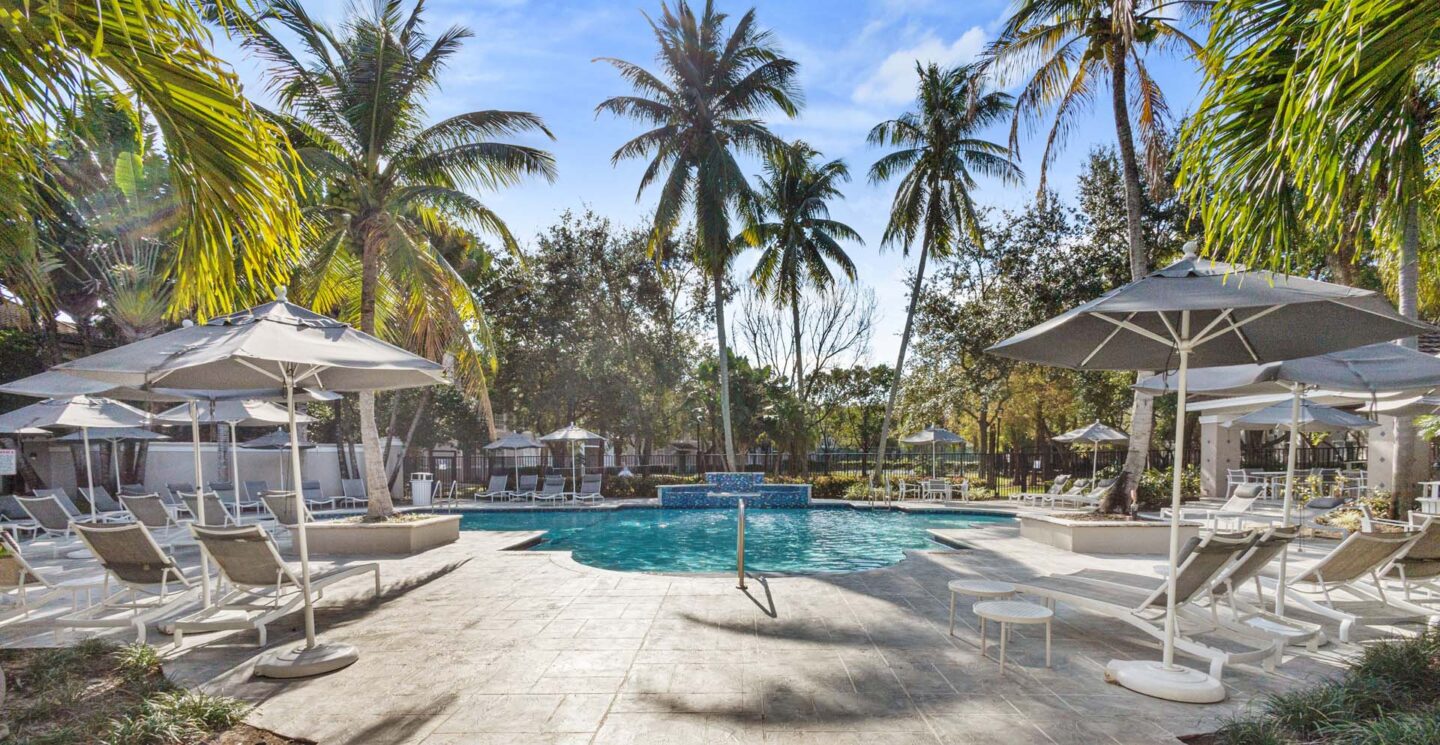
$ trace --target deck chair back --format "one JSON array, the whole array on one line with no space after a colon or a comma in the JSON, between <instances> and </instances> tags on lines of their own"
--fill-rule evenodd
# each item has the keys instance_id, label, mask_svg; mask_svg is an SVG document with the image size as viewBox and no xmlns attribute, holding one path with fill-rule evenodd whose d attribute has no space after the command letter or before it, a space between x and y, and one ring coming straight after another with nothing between
<instances>
[{"instance_id":1,"label":"deck chair back","mask_svg":"<svg viewBox=\"0 0 1440 745\"><path fill-rule=\"evenodd\" d=\"M93 489L79 488L80 495L88 502L94 505L96 510L100 512L114 512L121 511L121 507L104 486L98 486Z\"/></svg>"},{"instance_id":2,"label":"deck chair back","mask_svg":"<svg viewBox=\"0 0 1440 745\"><path fill-rule=\"evenodd\" d=\"M363 479L341 479L342 496L349 499L367 499L368 496Z\"/></svg>"},{"instance_id":3,"label":"deck chair back","mask_svg":"<svg viewBox=\"0 0 1440 745\"><path fill-rule=\"evenodd\" d=\"M1264 483L1252 482L1238 485L1228 500L1222 506L1219 511L1224 512L1245 512L1250 510L1254 503L1262 496L1265 487Z\"/></svg>"},{"instance_id":4,"label":"deck chair back","mask_svg":"<svg viewBox=\"0 0 1440 745\"><path fill-rule=\"evenodd\" d=\"M28 562L23 558L19 546L11 535L5 532L0 532L0 547L4 548L4 553L0 555L0 589L8 590L21 588L42 581L39 575L34 572Z\"/></svg>"},{"instance_id":5,"label":"deck chair back","mask_svg":"<svg viewBox=\"0 0 1440 745\"><path fill-rule=\"evenodd\" d=\"M1419 537L1421 533L1415 532L1385 533L1358 531L1351 534L1339 545L1312 567L1296 577L1292 582L1326 585L1347 583L1369 575Z\"/></svg>"},{"instance_id":6,"label":"deck chair back","mask_svg":"<svg viewBox=\"0 0 1440 745\"><path fill-rule=\"evenodd\" d=\"M599 474L582 476L579 492L587 494L599 494L601 490L602 482L603 477Z\"/></svg>"},{"instance_id":7,"label":"deck chair back","mask_svg":"<svg viewBox=\"0 0 1440 745\"><path fill-rule=\"evenodd\" d=\"M245 499L252 502L260 500L262 496L265 492L269 491L268 482L264 480L244 480L242 484Z\"/></svg>"},{"instance_id":8,"label":"deck chair back","mask_svg":"<svg viewBox=\"0 0 1440 745\"><path fill-rule=\"evenodd\" d=\"M486 492L492 494L504 492L508 483L509 474L492 474L489 479Z\"/></svg>"},{"instance_id":9,"label":"deck chair back","mask_svg":"<svg viewBox=\"0 0 1440 745\"><path fill-rule=\"evenodd\" d=\"M66 512L73 517L81 516L81 512L63 488L41 488L32 490L35 497L54 497Z\"/></svg>"},{"instance_id":10,"label":"deck chair back","mask_svg":"<svg viewBox=\"0 0 1440 745\"><path fill-rule=\"evenodd\" d=\"M17 501L33 520L46 531L55 532L65 532L70 528L72 517L71 513L65 509L58 497L51 495L33 497L17 497Z\"/></svg>"},{"instance_id":11,"label":"deck chair back","mask_svg":"<svg viewBox=\"0 0 1440 745\"><path fill-rule=\"evenodd\" d=\"M1182 558L1175 576L1177 605L1187 602L1209 587L1214 577L1228 566L1238 554L1249 549L1258 537L1249 533L1235 534L1214 533L1187 546L1189 552L1182 552ZM1166 607L1167 601L1168 581L1155 591L1142 607Z\"/></svg>"},{"instance_id":12,"label":"deck chair back","mask_svg":"<svg viewBox=\"0 0 1440 745\"><path fill-rule=\"evenodd\" d=\"M1244 553L1239 560L1217 575L1211 591L1213 595L1220 596L1253 580L1299 536L1300 526L1270 528L1259 536L1249 550Z\"/></svg>"},{"instance_id":13,"label":"deck chair back","mask_svg":"<svg viewBox=\"0 0 1440 745\"><path fill-rule=\"evenodd\" d=\"M285 527L292 527L298 524L297 516L297 506L293 493L281 492L267 494L261 497L262 502L279 524ZM307 523L313 521L307 508L304 514Z\"/></svg>"},{"instance_id":14,"label":"deck chair back","mask_svg":"<svg viewBox=\"0 0 1440 745\"><path fill-rule=\"evenodd\" d=\"M537 475L520 475L517 491L522 492L532 492L537 490L539 479Z\"/></svg>"},{"instance_id":15,"label":"deck chair back","mask_svg":"<svg viewBox=\"0 0 1440 745\"><path fill-rule=\"evenodd\" d=\"M124 495L120 498L125 509L140 523L152 529L163 529L173 526L174 522L162 499L156 494L138 496Z\"/></svg>"},{"instance_id":16,"label":"deck chair back","mask_svg":"<svg viewBox=\"0 0 1440 745\"><path fill-rule=\"evenodd\" d=\"M29 515L19 503L14 495L0 495L0 517L10 520L26 520L31 519Z\"/></svg>"},{"instance_id":17,"label":"deck chair back","mask_svg":"<svg viewBox=\"0 0 1440 745\"><path fill-rule=\"evenodd\" d=\"M540 490L542 494L558 494L563 492L565 487L565 477L562 475L547 475L542 489Z\"/></svg>"},{"instance_id":18,"label":"deck chair back","mask_svg":"<svg viewBox=\"0 0 1440 745\"><path fill-rule=\"evenodd\" d=\"M195 519L196 523L211 526L222 526L227 524L231 517L228 510L214 492L204 492L199 495L192 493L179 492L179 495L188 510ZM203 523L200 518L200 502L203 498L204 516Z\"/></svg>"},{"instance_id":19,"label":"deck chair back","mask_svg":"<svg viewBox=\"0 0 1440 745\"><path fill-rule=\"evenodd\" d=\"M94 554L102 566L124 583L135 585L161 585L178 578L184 580L176 564L156 543L146 527L137 523L111 524L80 523L75 525L75 530Z\"/></svg>"},{"instance_id":20,"label":"deck chair back","mask_svg":"<svg viewBox=\"0 0 1440 745\"><path fill-rule=\"evenodd\" d=\"M1068 474L1056 476L1048 492L1051 494L1063 494L1071 478Z\"/></svg>"},{"instance_id":21,"label":"deck chair back","mask_svg":"<svg viewBox=\"0 0 1440 745\"><path fill-rule=\"evenodd\" d=\"M230 582L236 585L251 587L274 587L285 584L299 585L298 580L280 556L272 539L258 526L219 528L197 526L192 528L197 540Z\"/></svg>"}]
</instances>

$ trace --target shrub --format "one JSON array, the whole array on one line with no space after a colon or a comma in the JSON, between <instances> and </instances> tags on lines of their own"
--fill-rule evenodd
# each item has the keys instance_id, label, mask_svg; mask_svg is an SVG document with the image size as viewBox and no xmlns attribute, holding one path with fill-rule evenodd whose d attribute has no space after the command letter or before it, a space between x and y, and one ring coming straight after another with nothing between
<instances>
[{"instance_id":1,"label":"shrub","mask_svg":"<svg viewBox=\"0 0 1440 745\"><path fill-rule=\"evenodd\" d=\"M868 486L868 481L858 476L846 475L817 475L808 477L782 476L767 476L766 483L787 484L811 484L811 499L846 499L848 491L854 485Z\"/></svg>"},{"instance_id":2,"label":"shrub","mask_svg":"<svg viewBox=\"0 0 1440 745\"><path fill-rule=\"evenodd\" d=\"M1359 531L1362 526L1362 513L1358 507L1358 503L1362 503L1368 506L1372 514L1378 517L1386 515L1390 507L1391 498L1388 492L1378 491L1373 494L1359 498L1356 505L1339 508L1318 518L1316 522L1326 525L1350 531Z\"/></svg>"},{"instance_id":3,"label":"shrub","mask_svg":"<svg viewBox=\"0 0 1440 745\"><path fill-rule=\"evenodd\" d=\"M159 654L153 646L139 642L119 647L113 653L118 671L128 683L145 683L161 675L161 662Z\"/></svg>"},{"instance_id":4,"label":"shrub","mask_svg":"<svg viewBox=\"0 0 1440 745\"><path fill-rule=\"evenodd\" d=\"M621 477L613 476L606 479L603 486L605 496L612 498L655 498L658 494L655 487L664 485L697 484L702 482L704 478L696 476L653 475L639 475L641 476Z\"/></svg>"},{"instance_id":5,"label":"shrub","mask_svg":"<svg viewBox=\"0 0 1440 745\"><path fill-rule=\"evenodd\" d=\"M243 718L249 706L235 700L192 691L173 691L155 695L145 700L139 710L112 721L106 741L115 745L145 745L199 741L212 732L236 726Z\"/></svg>"},{"instance_id":6,"label":"shrub","mask_svg":"<svg viewBox=\"0 0 1440 745\"><path fill-rule=\"evenodd\" d=\"M1137 491L1137 496L1141 510L1155 510L1170 506L1172 498L1172 489L1173 471L1169 469L1148 469L1142 473ZM1181 484L1182 500L1191 500L1200 498L1200 472L1197 466L1187 466L1182 473Z\"/></svg>"}]
</instances>

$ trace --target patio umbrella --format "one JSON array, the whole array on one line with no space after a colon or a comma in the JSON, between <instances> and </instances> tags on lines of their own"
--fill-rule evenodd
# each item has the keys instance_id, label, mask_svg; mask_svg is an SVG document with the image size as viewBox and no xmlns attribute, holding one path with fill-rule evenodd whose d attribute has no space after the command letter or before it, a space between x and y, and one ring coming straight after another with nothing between
<instances>
[{"instance_id":1,"label":"patio umbrella","mask_svg":"<svg viewBox=\"0 0 1440 745\"><path fill-rule=\"evenodd\" d=\"M294 401L296 389L305 386L334 391L375 391L445 383L442 366L356 330L339 321L289 303L282 286L275 301L208 321L202 325L191 325L58 366L61 371L122 386L144 389L249 389L279 387L285 390L292 468L298 483L301 471ZM332 671L355 662L359 653L349 645L317 643L310 583L311 575L304 520L295 527L295 541L301 564L301 590L304 597L305 644L268 654L255 665L255 674L270 677L300 677ZM296 488L295 495L297 514L304 514L303 490Z\"/></svg>"},{"instance_id":2,"label":"patio umbrella","mask_svg":"<svg viewBox=\"0 0 1440 745\"><path fill-rule=\"evenodd\" d=\"M932 451L932 478L936 475L936 449L938 444L957 444L964 445L966 441L960 436L936 425L932 425L916 433L900 438L900 442L910 445L919 445L930 444Z\"/></svg>"},{"instance_id":3,"label":"patio umbrella","mask_svg":"<svg viewBox=\"0 0 1440 745\"><path fill-rule=\"evenodd\" d=\"M0 416L0 432L17 433L37 428L73 427L79 430L84 452L87 486L93 492L94 478L90 448L90 429L95 428L116 428L144 426L149 418L145 412L117 401L95 397L78 395L60 399L46 399ZM97 519L95 501L90 499L91 520Z\"/></svg>"},{"instance_id":4,"label":"patio umbrella","mask_svg":"<svg viewBox=\"0 0 1440 745\"><path fill-rule=\"evenodd\" d=\"M290 434L283 428L278 428L272 432L239 444L238 447L251 450L266 450L284 452L292 449L292 442ZM298 442L294 443L294 448L300 450L314 449L315 444L302 436ZM281 468L282 489L285 489L285 469ZM294 482L299 483L298 475ZM297 423L300 421L297 414Z\"/></svg>"},{"instance_id":5,"label":"patio umbrella","mask_svg":"<svg viewBox=\"0 0 1440 745\"><path fill-rule=\"evenodd\" d=\"M238 460L238 426L257 426L286 423L288 414L285 409L271 402L252 399L213 401L199 412L199 422L214 424L224 423L230 426L231 472L236 515L240 512L241 493ZM187 406L177 406L156 416L156 421L173 422L188 421L190 417ZM340 398L338 394L307 390L306 395L313 400L332 400ZM308 423L314 420L307 415L296 414L297 423ZM283 481L285 472L282 467L282 491L285 487Z\"/></svg>"},{"instance_id":6,"label":"patio umbrella","mask_svg":"<svg viewBox=\"0 0 1440 745\"><path fill-rule=\"evenodd\" d=\"M1440 412L1440 396L1425 395L1404 397L1396 399L1371 401L1360 409L1366 413L1381 414L1401 418L1434 415Z\"/></svg>"},{"instance_id":7,"label":"patio umbrella","mask_svg":"<svg viewBox=\"0 0 1440 745\"><path fill-rule=\"evenodd\" d=\"M1301 399L1298 416L1293 413L1291 402L1282 402L1245 414L1226 423L1227 428L1268 430L1282 427L1289 428L1292 432L1311 433L1359 430L1377 427L1378 423L1343 410Z\"/></svg>"},{"instance_id":8,"label":"patio umbrella","mask_svg":"<svg viewBox=\"0 0 1440 745\"><path fill-rule=\"evenodd\" d=\"M576 474L574 448L577 443L582 444L594 442L606 442L605 438L599 435L579 427L573 422L567 426L538 438L543 442L565 442L570 449L572 464L572 482L576 482Z\"/></svg>"},{"instance_id":9,"label":"patio umbrella","mask_svg":"<svg viewBox=\"0 0 1440 745\"><path fill-rule=\"evenodd\" d=\"M98 428L91 430L88 434L89 439L99 439L109 442L111 446L111 456L115 476L117 493L121 485L121 478L119 462L119 443L127 441L142 441L169 440L168 436L145 429L134 427L122 427L120 428ZM86 435L83 431L70 434L56 439L63 441L71 442L85 439Z\"/></svg>"},{"instance_id":10,"label":"patio umbrella","mask_svg":"<svg viewBox=\"0 0 1440 745\"><path fill-rule=\"evenodd\" d=\"M1052 438L1054 441L1072 443L1092 443L1092 484L1096 476L1099 444L1103 442L1127 441L1130 437L1125 433L1103 424L1098 419L1093 423Z\"/></svg>"},{"instance_id":11,"label":"patio umbrella","mask_svg":"<svg viewBox=\"0 0 1440 745\"><path fill-rule=\"evenodd\" d=\"M1223 684L1205 673L1175 664L1175 606L1183 452L1187 376L1191 368L1267 362L1311 356L1418 334L1432 327L1402 317L1374 292L1200 259L1192 241L1182 259L993 346L988 352L1024 361L1089 370L1177 370L1176 456L1174 462L1164 651L1161 661L1110 661L1106 676L1129 688L1158 698L1199 703L1221 701L1225 695Z\"/></svg>"},{"instance_id":12,"label":"patio umbrella","mask_svg":"<svg viewBox=\"0 0 1440 745\"><path fill-rule=\"evenodd\" d=\"M1325 407L1316 407L1303 399L1306 392L1315 389L1330 391L1367 394L1373 403L1381 393L1429 389L1440 384L1440 359L1396 344L1381 343L1278 362L1217 367L1192 372L1186 383L1190 393L1241 395L1284 391L1290 394L1290 402L1254 412L1238 421L1250 420L1258 424L1279 416L1272 426L1290 426L1282 516L1283 524L1289 526L1294 502L1295 476L1299 437L1310 426L1324 426L1318 419L1311 421L1310 416L1348 418L1366 423L1351 428L1363 428L1376 425L1358 417ZM1174 374L1166 373L1142 380L1136 387L1160 393L1167 392L1177 386ZM1288 560L1288 546L1280 558L1279 583L1275 598L1276 614L1284 616Z\"/></svg>"},{"instance_id":13,"label":"patio umbrella","mask_svg":"<svg viewBox=\"0 0 1440 745\"><path fill-rule=\"evenodd\" d=\"M502 437L483 446L483 450L504 451L514 451L532 449L543 449L545 446L530 435L518 432L511 432ZM519 477L518 456L512 456L512 460L517 490L519 486Z\"/></svg>"}]
</instances>

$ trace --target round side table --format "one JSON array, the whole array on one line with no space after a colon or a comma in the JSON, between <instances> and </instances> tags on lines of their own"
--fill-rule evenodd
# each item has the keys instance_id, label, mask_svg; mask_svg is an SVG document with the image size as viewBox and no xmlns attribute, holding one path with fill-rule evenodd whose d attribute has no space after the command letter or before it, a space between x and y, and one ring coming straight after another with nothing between
<instances>
[{"instance_id":1,"label":"round side table","mask_svg":"<svg viewBox=\"0 0 1440 745\"><path fill-rule=\"evenodd\" d=\"M1006 649L1010 624L1045 624L1045 667L1051 667L1051 622L1054 611L1044 606L1024 601L1004 600L977 602L972 611L983 620L986 619L1000 623L1000 648L999 661L1001 673L1004 673ZM986 642L984 628L982 624L981 643L982 658L986 652Z\"/></svg>"},{"instance_id":2,"label":"round side table","mask_svg":"<svg viewBox=\"0 0 1440 745\"><path fill-rule=\"evenodd\" d=\"M1013 583L998 581L961 579L949 581L947 585L950 595L949 634L953 635L955 618L957 595L965 595L981 599L1000 599L1012 597L1016 591ZM982 636L985 621L982 617Z\"/></svg>"}]
</instances>

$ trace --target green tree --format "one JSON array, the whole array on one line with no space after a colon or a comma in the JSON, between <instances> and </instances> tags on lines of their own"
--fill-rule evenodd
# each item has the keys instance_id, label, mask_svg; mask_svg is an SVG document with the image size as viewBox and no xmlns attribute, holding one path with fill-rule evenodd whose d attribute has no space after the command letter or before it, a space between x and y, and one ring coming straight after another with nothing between
<instances>
[{"instance_id":1,"label":"green tree","mask_svg":"<svg viewBox=\"0 0 1440 745\"><path fill-rule=\"evenodd\" d=\"M1021 0L986 52L986 64L1004 84L1023 78L1011 131L1012 148L1018 143L1021 120L1037 121L1053 109L1040 168L1039 190L1044 194L1048 167L1066 136L1098 92L1108 85L1125 190L1128 248L1131 278L1138 280L1149 272L1148 253L1144 237L1142 178L1131 121L1132 100L1151 184L1158 186L1169 158L1166 142L1168 107L1159 85L1150 74L1145 56L1150 50L1167 51L1179 46L1198 56L1202 47L1177 24L1178 17L1204 18L1214 0L1132 0L1128 2L1105 2L1098 0ZM1133 484L1144 467L1153 428L1153 397L1136 391L1132 408L1131 436L1125 469ZM1132 80L1137 88L1132 94L1128 87Z\"/></svg>"},{"instance_id":2,"label":"green tree","mask_svg":"<svg viewBox=\"0 0 1440 745\"><path fill-rule=\"evenodd\" d=\"M478 300L450 261L459 253L476 248L456 225L468 224L498 237L511 250L519 249L501 217L465 189L499 189L532 176L554 179L554 157L538 148L498 141L505 137L534 132L552 136L539 116L525 112L484 110L462 113L426 126L423 106L439 85L439 75L471 32L457 25L432 38L425 32L420 1L406 14L398 0L376 3L371 14L351 14L338 29L314 20L296 0L278 0L256 19L238 18L235 24L245 31L245 45L268 63L280 109L276 114L313 178L308 190L309 242L297 293L319 310L356 320L361 330L378 334L432 359L453 357L455 382L477 399L488 417L487 379L493 364L485 318ZM375 393L361 393L357 398L371 516L392 512L375 415ZM292 51L270 29L278 25L297 38L299 52Z\"/></svg>"},{"instance_id":3,"label":"green tree","mask_svg":"<svg viewBox=\"0 0 1440 745\"><path fill-rule=\"evenodd\" d=\"M951 256L966 240L978 248L983 245L979 220L971 195L977 174L996 178L1008 183L1017 183L1023 178L1007 147L978 137L978 132L1010 115L1014 101L1009 95L987 89L976 68L967 66L945 69L933 64L918 67L918 109L874 127L867 138L872 145L897 148L877 161L870 170L870 181L878 184L900 176L900 183L893 199L882 245L899 245L906 255L919 237L920 253L890 393L878 443L877 471L883 471L885 450L903 377L905 360L919 300L924 292L926 261L933 254L938 260Z\"/></svg>"},{"instance_id":4,"label":"green tree","mask_svg":"<svg viewBox=\"0 0 1440 745\"><path fill-rule=\"evenodd\" d=\"M721 408L727 468L735 468L735 446L730 408L729 359L724 313L726 281L732 261L743 245L732 240L731 215L752 192L736 158L737 154L759 155L782 143L758 118L774 107L789 117L797 114L801 100L795 77L798 64L782 55L770 32L759 27L752 8L727 29L728 15L716 11L712 0L707 0L702 14L697 15L685 0L673 6L662 4L659 22L647 18L659 45L659 74L620 59L606 58L635 90L636 95L611 97L596 109L654 127L621 146L612 157L612 163L634 158L649 159L638 189L637 201L655 181L662 181L647 247L656 257L689 209L694 236L691 256L710 281L713 291L718 354Z\"/></svg>"},{"instance_id":5,"label":"green tree","mask_svg":"<svg viewBox=\"0 0 1440 745\"><path fill-rule=\"evenodd\" d=\"M295 173L287 164L283 136L242 96L234 73L208 50L209 32L200 18L200 0L121 0L104 4L6 0L0 6L6 21L0 25L0 180L13 190L0 206L0 279L9 287L45 294L25 269L40 260L32 217L54 218L47 208L48 159L40 157L57 133L72 128L75 102L85 97L96 79L119 93L115 98L137 122L143 113L156 123L169 159L178 166L171 174L175 204L183 225L173 258L167 265L174 278L173 310L196 309L201 315L228 312L284 277L297 245L298 213L288 185ZM218 8L234 9L233 0L215 0Z\"/></svg>"},{"instance_id":6,"label":"green tree","mask_svg":"<svg viewBox=\"0 0 1440 745\"><path fill-rule=\"evenodd\" d=\"M855 266L839 242L846 239L863 245L863 239L848 225L830 218L829 201L843 197L837 184L849 180L849 170L841 159L818 164L820 154L801 140L773 150L766 156L765 175L746 214L748 223L740 239L762 251L751 279L780 306L791 310L794 352L794 392L802 403L806 398L802 341L800 299L805 287L828 288L835 282L829 265L833 262L850 281L856 280Z\"/></svg>"}]
</instances>

